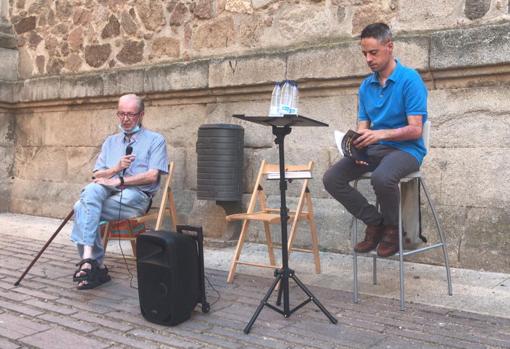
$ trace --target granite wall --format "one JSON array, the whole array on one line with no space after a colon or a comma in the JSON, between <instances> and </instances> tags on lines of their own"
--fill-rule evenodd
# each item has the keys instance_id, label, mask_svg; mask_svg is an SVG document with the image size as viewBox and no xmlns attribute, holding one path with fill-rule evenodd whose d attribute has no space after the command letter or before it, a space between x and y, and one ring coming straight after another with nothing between
<instances>
[{"instance_id":1,"label":"granite wall","mask_svg":"<svg viewBox=\"0 0 510 349\"><path fill-rule=\"evenodd\" d=\"M115 109L118 96L131 91L145 96L147 103L145 125L166 135L170 156L177 164L174 186L180 221L203 225L209 237L222 240L236 239L223 217L232 207L196 199L196 137L199 126L206 123L236 123L245 127L245 193L249 193L261 159L278 160L270 129L232 119L232 113L267 114L273 81L288 78L300 82L300 112L329 124L329 128L295 128L286 140L288 162L315 161L314 178L311 185L321 249L350 252L351 216L323 190L321 175L339 157L333 143L333 129L347 129L355 125L357 86L368 72L355 37L366 23L378 19L390 22L396 35L396 54L403 63L417 68L429 87L429 117L432 123L431 150L422 169L448 238L450 259L454 266L510 272L510 183L510 140L510 21L508 1L422 1L418 8L413 1L316 0L311 1L77 1L13 0L5 28L10 44L6 45L19 68L0 80L0 151L6 154L0 173L1 210L57 217L65 216L87 179L103 138L116 131ZM425 235L434 240L429 210L424 207ZM310 241L306 228L299 231L298 245L307 245ZM262 227L253 226L251 240L262 238ZM438 263L438 254L420 257L425 262ZM269 202L278 203L277 188L271 188ZM296 189L289 188L289 204L296 202Z\"/></svg>"}]
</instances>

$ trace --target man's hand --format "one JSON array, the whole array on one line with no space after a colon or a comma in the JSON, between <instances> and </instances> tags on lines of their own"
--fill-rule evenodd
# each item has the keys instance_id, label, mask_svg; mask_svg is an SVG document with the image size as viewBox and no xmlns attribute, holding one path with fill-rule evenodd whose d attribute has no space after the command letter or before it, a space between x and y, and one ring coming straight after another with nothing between
<instances>
[{"instance_id":1,"label":"man's hand","mask_svg":"<svg viewBox=\"0 0 510 349\"><path fill-rule=\"evenodd\" d=\"M367 162L359 160L355 160L355 162L357 165L368 166L369 164Z\"/></svg>"},{"instance_id":2,"label":"man's hand","mask_svg":"<svg viewBox=\"0 0 510 349\"><path fill-rule=\"evenodd\" d=\"M117 172L119 172L129 167L134 160L135 159L135 155L131 154L129 155L125 155L120 158L119 162L116 167L117 168Z\"/></svg>"},{"instance_id":3,"label":"man's hand","mask_svg":"<svg viewBox=\"0 0 510 349\"><path fill-rule=\"evenodd\" d=\"M367 146L378 142L381 140L385 139L385 130L359 129L357 132L362 135L352 142L356 148L363 148Z\"/></svg>"},{"instance_id":4,"label":"man's hand","mask_svg":"<svg viewBox=\"0 0 510 349\"><path fill-rule=\"evenodd\" d=\"M120 179L118 178L96 178L92 180L94 181L92 182L99 184L112 187L118 187L121 183Z\"/></svg>"}]
</instances>

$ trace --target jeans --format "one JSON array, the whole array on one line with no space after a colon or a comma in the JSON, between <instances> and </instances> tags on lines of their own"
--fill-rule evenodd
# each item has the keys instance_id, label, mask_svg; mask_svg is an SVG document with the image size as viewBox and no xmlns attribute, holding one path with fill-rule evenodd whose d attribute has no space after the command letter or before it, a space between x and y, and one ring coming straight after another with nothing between
<instances>
[{"instance_id":1,"label":"jeans","mask_svg":"<svg viewBox=\"0 0 510 349\"><path fill-rule=\"evenodd\" d=\"M150 203L150 197L142 191L136 187L129 187L122 190L114 189L95 183L90 183L81 192L79 201L75 202L74 209L75 219L71 235L71 240L77 244L79 254L83 260L83 246L92 246L92 259L97 260L101 264L104 257L104 250L99 228L100 222L105 221L120 220L143 215L146 211Z\"/></svg>"},{"instance_id":2,"label":"jeans","mask_svg":"<svg viewBox=\"0 0 510 349\"><path fill-rule=\"evenodd\" d=\"M353 159L344 157L325 172L323 182L326 190L349 211L352 215L361 220L366 224L375 225L383 224L387 226L398 226L398 211L400 196L398 184L400 179L411 173L419 170L419 164L416 158L406 152L387 146L375 144L368 147L369 165L357 165ZM362 196L360 192L355 189L348 183L359 178L365 173L372 171L371 182L380 206L380 212Z\"/></svg>"}]
</instances>

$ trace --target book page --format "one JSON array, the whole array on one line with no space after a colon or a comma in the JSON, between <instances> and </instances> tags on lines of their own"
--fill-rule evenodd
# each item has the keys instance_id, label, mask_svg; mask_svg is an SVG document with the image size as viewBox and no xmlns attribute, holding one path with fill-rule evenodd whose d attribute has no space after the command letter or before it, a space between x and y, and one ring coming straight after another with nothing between
<instances>
[{"instance_id":1,"label":"book page","mask_svg":"<svg viewBox=\"0 0 510 349\"><path fill-rule=\"evenodd\" d=\"M341 156L343 157L344 155L342 148L342 141L345 135L346 134L340 131L336 130L335 129L334 134L335 142L338 150Z\"/></svg>"}]
</instances>

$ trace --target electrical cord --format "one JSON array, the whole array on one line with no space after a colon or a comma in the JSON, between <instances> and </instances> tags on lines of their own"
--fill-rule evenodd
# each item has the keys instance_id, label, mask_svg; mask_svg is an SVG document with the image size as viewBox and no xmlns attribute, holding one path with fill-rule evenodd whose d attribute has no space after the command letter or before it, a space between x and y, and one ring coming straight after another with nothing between
<instances>
[{"instance_id":1,"label":"electrical cord","mask_svg":"<svg viewBox=\"0 0 510 349\"><path fill-rule=\"evenodd\" d=\"M207 282L212 289L216 294L217 296L216 300L215 300L211 303L210 304L211 309L212 307L212 306L218 302L221 298L221 296L219 292L213 285L210 281L207 275L204 272L204 276L207 281Z\"/></svg>"}]
</instances>

